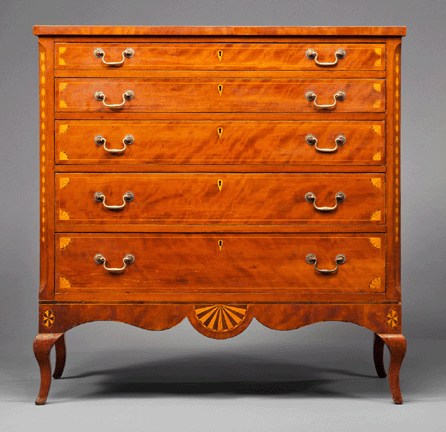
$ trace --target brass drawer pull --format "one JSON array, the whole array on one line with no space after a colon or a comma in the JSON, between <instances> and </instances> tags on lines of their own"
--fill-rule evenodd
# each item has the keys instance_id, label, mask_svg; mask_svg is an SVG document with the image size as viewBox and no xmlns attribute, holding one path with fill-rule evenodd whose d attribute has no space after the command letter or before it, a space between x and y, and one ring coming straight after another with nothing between
<instances>
[{"instance_id":1,"label":"brass drawer pull","mask_svg":"<svg viewBox=\"0 0 446 432\"><path fill-rule=\"evenodd\" d=\"M314 193L310 192L309 192L305 194L305 200L310 203L313 203L315 209L324 212L332 211L337 209L338 203L343 202L346 198L345 193L341 192L336 193L335 198L336 204L332 207L318 207L316 204L316 197Z\"/></svg>"},{"instance_id":2,"label":"brass drawer pull","mask_svg":"<svg viewBox=\"0 0 446 432\"><path fill-rule=\"evenodd\" d=\"M122 95L123 97L123 102L119 104L106 104L105 101L106 97L104 93L100 91L95 92L94 97L97 101L102 101L102 102L105 107L114 108L118 108L124 106L127 100L128 101L132 100L135 96L134 92L132 90L128 90Z\"/></svg>"},{"instance_id":3,"label":"brass drawer pull","mask_svg":"<svg viewBox=\"0 0 446 432\"><path fill-rule=\"evenodd\" d=\"M309 91L305 93L305 97L309 102L313 101L315 107L320 108L326 109L327 108L331 108L336 106L338 100L341 101L345 100L347 94L343 91L339 91L333 96L334 98L334 103L329 105L320 105L316 103L317 97L317 96L314 91Z\"/></svg>"},{"instance_id":4,"label":"brass drawer pull","mask_svg":"<svg viewBox=\"0 0 446 432\"><path fill-rule=\"evenodd\" d=\"M113 273L120 272L126 269L127 265L130 265L134 263L135 259L134 255L130 254L125 255L123 259L123 267L119 268L108 268L106 265L106 258L101 254L96 254L94 257L94 261L98 264L102 264L105 270L106 270Z\"/></svg>"},{"instance_id":5,"label":"brass drawer pull","mask_svg":"<svg viewBox=\"0 0 446 432\"><path fill-rule=\"evenodd\" d=\"M338 49L335 53L335 58L336 58L334 62L321 62L317 61L318 53L311 48L306 51L306 57L311 60L314 60L317 65L320 66L326 67L327 66L335 66L338 62L338 60L345 58L346 54L346 52L342 49Z\"/></svg>"},{"instance_id":6,"label":"brass drawer pull","mask_svg":"<svg viewBox=\"0 0 446 432\"><path fill-rule=\"evenodd\" d=\"M97 135L94 139L95 144L99 146L103 145L104 150L105 150L110 153L115 154L123 153L125 150L127 145L131 145L134 141L134 137L130 134L124 137L123 142L123 148L119 149L110 149L106 147L106 140L103 136L99 135Z\"/></svg>"},{"instance_id":7,"label":"brass drawer pull","mask_svg":"<svg viewBox=\"0 0 446 432\"><path fill-rule=\"evenodd\" d=\"M335 268L330 270L328 269L319 269L316 267L317 263L317 258L315 254L309 253L306 257L306 262L311 265L315 265L314 266L315 271L319 272L325 275L333 273L337 271L338 269L338 265L343 265L346 261L346 256L342 254L338 254L335 259L336 266Z\"/></svg>"},{"instance_id":8,"label":"brass drawer pull","mask_svg":"<svg viewBox=\"0 0 446 432\"><path fill-rule=\"evenodd\" d=\"M109 66L119 66L123 64L126 58L129 59L133 57L135 53L133 49L129 48L122 52L122 60L118 62L106 62L105 59L105 52L100 48L96 48L93 53L95 57L102 59L103 63Z\"/></svg>"},{"instance_id":9,"label":"brass drawer pull","mask_svg":"<svg viewBox=\"0 0 446 432\"><path fill-rule=\"evenodd\" d=\"M338 147L344 145L346 142L346 138L344 135L340 135L336 137L335 142L335 147L333 148L328 149L320 148L317 146L318 141L316 137L314 135L310 134L306 136L305 140L308 145L315 145L315 149L320 152L327 153L331 153L337 151Z\"/></svg>"},{"instance_id":10,"label":"brass drawer pull","mask_svg":"<svg viewBox=\"0 0 446 432\"><path fill-rule=\"evenodd\" d=\"M105 195L101 192L96 192L94 195L94 199L98 202L102 202L103 206L108 209L111 210L120 210L124 208L126 204L134 200L134 195L130 190L123 195L123 203L124 204L115 206L107 205Z\"/></svg>"}]
</instances>

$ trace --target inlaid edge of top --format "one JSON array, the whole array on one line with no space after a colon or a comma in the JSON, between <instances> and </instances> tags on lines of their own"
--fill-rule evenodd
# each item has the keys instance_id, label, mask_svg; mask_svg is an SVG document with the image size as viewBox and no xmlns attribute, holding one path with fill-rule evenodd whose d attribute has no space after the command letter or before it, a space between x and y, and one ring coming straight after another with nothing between
<instances>
[{"instance_id":1,"label":"inlaid edge of top","mask_svg":"<svg viewBox=\"0 0 446 432\"><path fill-rule=\"evenodd\" d=\"M309 27L287 26L247 27L209 26L72 26L68 25L60 26L41 26L37 25L32 28L35 35L50 36L64 35L85 36L406 36L406 27L392 27L388 26L378 27L369 27L365 26L359 27Z\"/></svg>"}]
</instances>

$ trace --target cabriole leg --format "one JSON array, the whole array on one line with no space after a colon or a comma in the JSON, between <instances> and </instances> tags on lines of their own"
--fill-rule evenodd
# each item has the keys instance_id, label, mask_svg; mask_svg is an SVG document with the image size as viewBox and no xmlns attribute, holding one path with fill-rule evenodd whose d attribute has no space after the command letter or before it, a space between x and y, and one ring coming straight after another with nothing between
<instances>
[{"instance_id":1,"label":"cabriole leg","mask_svg":"<svg viewBox=\"0 0 446 432\"><path fill-rule=\"evenodd\" d=\"M387 376L384 365L384 341L376 334L374 334L373 355L375 368L377 373L378 377L383 378Z\"/></svg>"},{"instance_id":2,"label":"cabriole leg","mask_svg":"<svg viewBox=\"0 0 446 432\"><path fill-rule=\"evenodd\" d=\"M39 394L35 402L38 405L42 405L46 402L51 383L51 372L50 353L52 346L63 336L63 332L59 334L38 334L34 341L33 347L34 353L40 368L41 382Z\"/></svg>"},{"instance_id":3,"label":"cabriole leg","mask_svg":"<svg viewBox=\"0 0 446 432\"><path fill-rule=\"evenodd\" d=\"M406 340L402 334L394 335L381 335L379 336L387 346L390 352L390 362L388 372L390 389L395 404L400 404L403 402L400 389L399 380L399 371L406 352Z\"/></svg>"}]
</instances>

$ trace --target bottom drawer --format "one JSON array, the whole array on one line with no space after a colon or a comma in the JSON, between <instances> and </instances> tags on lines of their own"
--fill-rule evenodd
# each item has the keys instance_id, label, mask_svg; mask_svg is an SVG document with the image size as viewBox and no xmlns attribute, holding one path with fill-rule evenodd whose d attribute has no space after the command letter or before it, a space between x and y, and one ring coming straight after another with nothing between
<instances>
[{"instance_id":1,"label":"bottom drawer","mask_svg":"<svg viewBox=\"0 0 446 432\"><path fill-rule=\"evenodd\" d=\"M303 234L130 234L109 234L65 233L56 235L56 293L66 294L83 293L245 293L297 292L312 293L385 293L385 234L335 234L325 235Z\"/></svg>"}]
</instances>

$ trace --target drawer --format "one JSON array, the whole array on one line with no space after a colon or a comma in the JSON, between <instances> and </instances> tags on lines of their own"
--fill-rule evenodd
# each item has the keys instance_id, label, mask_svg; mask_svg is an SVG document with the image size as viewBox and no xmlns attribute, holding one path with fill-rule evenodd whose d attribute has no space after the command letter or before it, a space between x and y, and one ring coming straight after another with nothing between
<instances>
[{"instance_id":1,"label":"drawer","mask_svg":"<svg viewBox=\"0 0 446 432\"><path fill-rule=\"evenodd\" d=\"M339 224L343 225L360 224L385 224L385 174L228 174L224 173L208 174L201 173L161 174L121 174L65 173L56 175L56 222L66 225L80 223L111 224L253 224ZM333 209L329 211L316 210L315 206ZM104 206L121 206L121 209L109 209Z\"/></svg>"},{"instance_id":2,"label":"drawer","mask_svg":"<svg viewBox=\"0 0 446 432\"><path fill-rule=\"evenodd\" d=\"M146 121L113 120L103 121L73 120L71 121L56 121L56 163L61 164L217 164L308 164L341 165L383 165L385 161L385 121L338 121L334 122L320 121ZM124 143L127 135L133 136ZM314 135L315 140L307 135Z\"/></svg>"},{"instance_id":3,"label":"drawer","mask_svg":"<svg viewBox=\"0 0 446 432\"><path fill-rule=\"evenodd\" d=\"M294 292L379 293L385 292L385 234L351 236L344 234L316 235L283 235L173 234L56 234L56 293L93 292L169 292L173 293L222 292ZM338 259L338 270L330 273L318 270L335 270ZM104 268L104 261L107 268L123 270L113 271ZM96 254L102 255L95 261ZM314 257L317 261L315 270Z\"/></svg>"},{"instance_id":4,"label":"drawer","mask_svg":"<svg viewBox=\"0 0 446 432\"><path fill-rule=\"evenodd\" d=\"M63 112L197 112L372 112L385 112L385 80L381 79L250 79L235 78L231 79L168 78L158 79L100 78L56 78L56 111ZM345 100L340 100L333 97L341 91L345 93ZM316 100L307 100L306 95L309 91L316 95ZM104 100L96 100L94 95L103 94ZM335 105L330 108L318 108L315 104L326 106ZM120 105L119 107L108 107L103 104ZM133 98L123 96L128 95L130 90L133 94Z\"/></svg>"},{"instance_id":5,"label":"drawer","mask_svg":"<svg viewBox=\"0 0 446 432\"><path fill-rule=\"evenodd\" d=\"M310 42L303 44L220 43L215 44L203 43L99 43L56 43L55 69L68 69L101 70L112 69L133 70L137 69L150 70L312 70L334 69L339 70L385 70L385 44L355 44L343 43L315 44ZM308 50L313 50L312 54L305 55ZM331 65L320 65L316 63L331 63ZM127 53L129 49L133 50L133 55ZM103 62L122 64L108 65ZM317 53L316 60L313 53Z\"/></svg>"}]
</instances>

